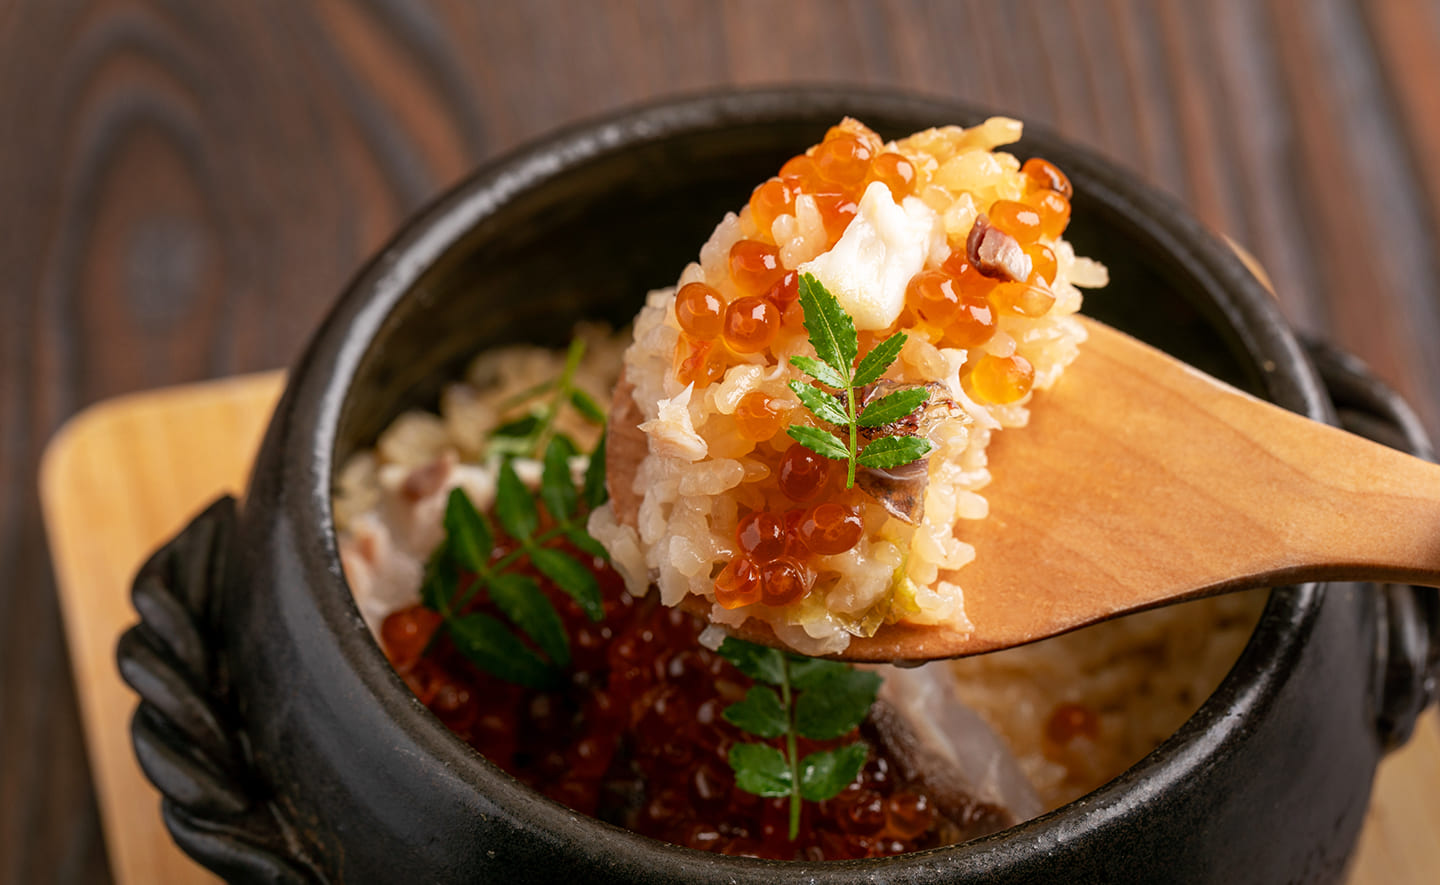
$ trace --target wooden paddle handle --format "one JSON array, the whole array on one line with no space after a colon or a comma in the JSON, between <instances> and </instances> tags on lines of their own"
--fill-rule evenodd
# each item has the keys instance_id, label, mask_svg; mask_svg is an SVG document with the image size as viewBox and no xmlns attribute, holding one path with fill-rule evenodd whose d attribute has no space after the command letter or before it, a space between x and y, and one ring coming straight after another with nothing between
<instances>
[{"instance_id":1,"label":"wooden paddle handle","mask_svg":"<svg viewBox=\"0 0 1440 885\"><path fill-rule=\"evenodd\" d=\"M1194 495L1243 502L1245 524L1259 534L1274 533L1282 543L1262 545L1283 552L1265 567L1256 562L1247 584L1264 572L1267 583L1291 583L1308 580L1363 579L1440 586L1440 465L1294 414L1235 390L1195 371L1173 388L1210 416L1211 443L1223 450L1242 453L1221 473L1194 471ZM1111 347L1106 352L1134 360L1124 369L1141 374L1157 370L1153 352ZM1119 333L1093 323L1092 342ZM1183 460L1171 466L1175 471L1190 472ZM1144 423L1148 416L1131 416L1121 420Z\"/></svg>"},{"instance_id":2,"label":"wooden paddle handle","mask_svg":"<svg viewBox=\"0 0 1440 885\"><path fill-rule=\"evenodd\" d=\"M1375 700L1377 732L1387 749L1396 749L1410 739L1421 713L1440 696L1440 592L1424 587L1389 585L1375 588L1382 604L1378 616L1383 624L1376 653L1383 677ZM1432 462L1436 460L1434 448L1418 416L1398 394L1374 376L1362 362L1326 343L1310 343L1307 347L1346 429Z\"/></svg>"}]
</instances>

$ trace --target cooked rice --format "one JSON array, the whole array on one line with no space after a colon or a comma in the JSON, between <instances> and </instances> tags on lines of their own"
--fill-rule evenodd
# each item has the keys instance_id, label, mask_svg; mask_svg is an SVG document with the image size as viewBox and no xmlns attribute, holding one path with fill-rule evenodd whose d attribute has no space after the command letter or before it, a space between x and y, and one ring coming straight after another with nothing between
<instances>
[{"instance_id":1,"label":"cooked rice","mask_svg":"<svg viewBox=\"0 0 1440 885\"><path fill-rule=\"evenodd\" d=\"M940 381L965 414L932 432L923 520L916 528L870 500L862 506L866 534L853 550L814 562L820 575L808 596L781 609L757 603L730 610L715 602L709 615L715 623L737 626L753 615L769 623L781 639L803 654L834 654L844 651L852 635L870 635L885 619L966 627L962 589L951 579L975 554L963 538L963 521L985 518L988 507L979 492L990 480L985 451L993 432L1026 424L1030 394L1011 404L977 404L960 382L963 368L985 354L1024 356L1035 368L1034 389L1047 389L1074 358L1085 333L1074 317L1082 301L1077 285L1104 286L1105 268L1076 254L1065 240L1049 242L1057 258L1053 308L1039 319L999 311L998 331L988 342L969 351L930 343L939 332L914 328L887 379L913 383ZM805 377L788 363L790 355L815 355L804 336L778 340L767 352L738 356L721 380L699 389L681 382L672 368L681 330L675 311L675 291L691 282L705 282L729 300L742 296L730 277L728 257L735 242L761 236L749 206L722 220L673 288L652 292L635 323L634 342L625 355L625 372L645 420L651 449L635 473L634 488L641 501L635 525L623 524L608 507L593 514L589 531L608 548L633 593L643 594L653 583L668 606L691 594L714 602L714 577L737 555L736 524L747 511L765 508L755 489L768 478L777 455L792 443L784 433L758 445L737 433L732 415L741 397L752 390L795 402L785 382ZM1020 138L1019 122L995 117L973 128L944 127L921 132L882 148L905 156L916 169L915 197L939 218L925 269L939 267L955 242L963 245L979 213L1000 199L1019 200L1027 187L1017 157L994 149ZM783 266L790 271L817 257L828 243L814 200L803 194L795 200L795 215L782 215L771 225ZM861 132L860 124L848 120L840 125Z\"/></svg>"}]
</instances>

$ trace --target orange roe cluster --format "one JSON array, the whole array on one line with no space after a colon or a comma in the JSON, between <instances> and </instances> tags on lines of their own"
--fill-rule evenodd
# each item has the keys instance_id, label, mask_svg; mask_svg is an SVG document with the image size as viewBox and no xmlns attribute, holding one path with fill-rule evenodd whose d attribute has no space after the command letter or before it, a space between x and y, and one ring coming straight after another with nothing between
<instances>
[{"instance_id":1,"label":"orange roe cluster","mask_svg":"<svg viewBox=\"0 0 1440 885\"><path fill-rule=\"evenodd\" d=\"M593 624L571 598L539 574L533 574L559 614L572 646L573 662L563 685L545 692L509 684L474 668L440 630L440 615L419 605L393 612L383 623L380 638L388 658L412 691L449 729L513 777L568 807L661 840L704 851L782 860L832 860L887 856L955 842L959 835L922 786L903 781L885 745L865 729L825 742L799 738L801 756L862 738L870 745L869 757L857 778L831 800L803 803L799 839L789 840L789 799L760 797L739 788L727 758L732 745L755 740L722 718L723 709L743 699L754 681L697 641L704 622L684 612L631 596L604 559L588 559L603 592L604 620ZM754 545L770 550L777 543L773 528L758 518L751 527ZM482 602L472 609L497 614Z\"/></svg>"},{"instance_id":2,"label":"orange roe cluster","mask_svg":"<svg viewBox=\"0 0 1440 885\"><path fill-rule=\"evenodd\" d=\"M737 553L714 579L715 601L725 609L734 609L758 603L780 608L801 601L816 584L822 558L843 553L855 547L864 535L865 526L859 491L842 489L844 469L800 444L791 444L779 456L773 484L768 484L769 501L759 509L751 509L738 520L734 537Z\"/></svg>"},{"instance_id":3,"label":"orange roe cluster","mask_svg":"<svg viewBox=\"0 0 1440 885\"><path fill-rule=\"evenodd\" d=\"M736 297L729 300L717 287L694 280L676 293L675 316L681 331L673 362L676 380L702 389L723 379L727 370L757 353L780 360L771 349L805 334L795 269L784 266L775 230L779 219L797 214L797 200L809 196L818 210L826 237L822 252L834 246L856 215L860 197L873 182L883 183L896 203L915 195L924 178L915 163L858 122L848 121L829 130L821 143L783 163L778 174L754 188L747 207L756 232L733 243L728 252L727 273ZM866 531L862 507L838 499L828 460L790 442L784 433L798 404L791 398L754 391L747 393L733 412L734 432L747 443L766 443L773 484L740 520L735 537L737 553L714 578L714 601L727 610L758 604L781 607L800 601L817 582L816 558L844 552L857 544ZM1034 157L1021 166L1024 186L1017 199L996 199L988 206L988 224L1016 242L1031 268L1025 279L1007 279L977 264L963 237L951 237L949 257L937 267L922 270L909 281L904 312L889 329L861 335L862 353L898 330L919 335L938 347L978 349L995 337L1002 314L1039 320L1053 308L1058 261L1053 245L1068 225L1072 188L1066 176L1050 162ZM1010 404L1025 398L1035 383L1035 369L1023 355L982 354L962 367L960 379L966 394L980 404Z\"/></svg>"},{"instance_id":4,"label":"orange roe cluster","mask_svg":"<svg viewBox=\"0 0 1440 885\"><path fill-rule=\"evenodd\" d=\"M835 245L857 213L860 197L872 182L884 183L897 203L916 192L917 166L896 150L887 150L877 134L853 120L830 129L821 143L785 162L777 175L755 187L747 206L758 235L737 240L729 249L728 276L739 296L729 301L719 290L703 282L689 282L677 292L675 312L682 333L673 366L677 380L702 388L718 380L744 355L766 352L775 342L804 333L795 271L783 266L773 229L778 218L796 213L797 199L803 195L815 200L827 238L825 250ZM909 283L906 310L892 328L874 336L877 342L897 330L918 331L938 346L976 348L995 334L997 313L1009 313L1034 319L1043 317L1056 301L1051 291L1059 265L1053 246L1068 226L1073 188L1064 173L1047 160L1032 157L1021 166L1026 191L1016 199L995 200L987 211L989 223L1019 243L1032 268L1025 280L1000 280L972 266L963 242L951 241L951 257L939 268L920 271ZM992 359L965 389L980 402L1005 404L1024 398L1033 384L1034 370L1022 356L1009 356Z\"/></svg>"},{"instance_id":5,"label":"orange roe cluster","mask_svg":"<svg viewBox=\"0 0 1440 885\"><path fill-rule=\"evenodd\" d=\"M1021 138L1020 122L996 117L972 127L940 126L888 143L858 121L846 119L756 187L744 207L723 217L671 291L652 292L637 317L624 368L648 447L631 481L639 506L625 517L601 507L589 524L637 595L653 584L667 606L694 596L708 601L711 623L733 628L752 618L766 623L782 643L806 655L836 654L889 623L942 624L968 630L961 571L976 555L964 525L985 517L986 449L994 433L1026 424L1031 393L1054 383L1084 341L1079 287L1104 286L1104 268L1077 255L1063 237L1070 215L1071 184L1054 165L1038 158L1025 161L1001 149ZM856 428L855 451L884 436L923 436L932 446L923 459L890 471L859 465L849 488L847 465L811 454L786 432L795 425L833 434L849 448L849 427L820 419L789 386L816 380L791 362L794 356L815 357L798 295L802 272L813 273L855 320L860 359L899 331L907 336L879 378L853 391L857 410L894 392L925 388L926 400L882 428ZM848 412L850 395L818 383L819 393L840 395Z\"/></svg>"}]
</instances>

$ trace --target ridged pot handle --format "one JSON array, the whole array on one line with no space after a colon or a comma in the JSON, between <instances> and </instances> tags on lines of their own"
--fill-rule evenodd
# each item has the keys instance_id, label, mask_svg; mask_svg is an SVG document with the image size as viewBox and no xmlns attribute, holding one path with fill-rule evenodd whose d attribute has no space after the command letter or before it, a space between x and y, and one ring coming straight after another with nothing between
<instances>
[{"instance_id":1,"label":"ridged pot handle","mask_svg":"<svg viewBox=\"0 0 1440 885\"><path fill-rule=\"evenodd\" d=\"M1433 588L1383 584L1379 589L1380 610L1377 622L1375 701L1378 733L1387 750L1400 746L1412 735L1418 716L1436 699L1440 680L1440 594ZM1373 375L1362 361L1327 344L1307 341L1307 348L1329 391L1343 425L1352 432L1432 462L1436 460L1434 447L1415 413L1397 393Z\"/></svg>"},{"instance_id":2,"label":"ridged pot handle","mask_svg":"<svg viewBox=\"0 0 1440 885\"><path fill-rule=\"evenodd\" d=\"M131 722L132 741L143 773L163 794L162 817L175 842L192 858L231 882L307 885L323 881L307 861L286 820L251 771L244 734L228 702L214 613L238 513L233 497L220 497L144 564L133 583L132 601L142 621L122 635L116 651L121 676L142 698Z\"/></svg>"}]
</instances>

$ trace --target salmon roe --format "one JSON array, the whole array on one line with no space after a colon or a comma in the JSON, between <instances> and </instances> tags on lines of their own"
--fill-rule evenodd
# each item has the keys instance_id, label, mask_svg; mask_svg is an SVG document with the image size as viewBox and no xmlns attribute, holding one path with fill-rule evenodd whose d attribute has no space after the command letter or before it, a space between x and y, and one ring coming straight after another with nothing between
<instances>
[{"instance_id":1,"label":"salmon roe","mask_svg":"<svg viewBox=\"0 0 1440 885\"><path fill-rule=\"evenodd\" d=\"M913 193L916 174L913 164L902 155L892 152L878 154L871 163L870 179L885 184L890 191L893 199L898 203L903 197Z\"/></svg>"},{"instance_id":2,"label":"salmon roe","mask_svg":"<svg viewBox=\"0 0 1440 885\"><path fill-rule=\"evenodd\" d=\"M780 557L761 566L761 601L767 605L781 607L797 602L808 593L811 583L811 576L806 568L794 559L789 557Z\"/></svg>"},{"instance_id":3,"label":"salmon roe","mask_svg":"<svg viewBox=\"0 0 1440 885\"><path fill-rule=\"evenodd\" d=\"M724 608L733 609L756 603L760 600L761 594L760 571L754 562L744 557L737 557L729 562L714 579L715 601Z\"/></svg>"},{"instance_id":4,"label":"salmon roe","mask_svg":"<svg viewBox=\"0 0 1440 885\"><path fill-rule=\"evenodd\" d=\"M655 595L633 598L609 563L566 546L566 551L588 567L601 587L603 620L592 623L572 598L538 572L525 568L554 607L570 642L573 663L553 688L532 691L480 671L456 648L434 612L415 606L392 613L381 626L380 641L397 672L417 698L452 732L522 784L576 811L672 844L723 854L808 861L874 857L921 850L1004 827L998 809L979 801L943 815L919 782L908 781L869 723L833 741L797 740L800 758L861 739L870 746L859 775L830 801L802 803L799 838L789 840L789 798L764 798L738 788L727 758L735 743L756 740L723 718L723 710L744 698L755 682L698 641L704 620L659 604ZM745 558L716 584L737 592L725 598L734 605L761 602L762 582L772 599L803 598L815 580L800 558L785 554L764 574ZM482 594L465 611L501 614Z\"/></svg>"},{"instance_id":5,"label":"salmon roe","mask_svg":"<svg viewBox=\"0 0 1440 885\"><path fill-rule=\"evenodd\" d=\"M779 177L786 186L798 193L806 193L810 194L825 193L833 190L821 177L814 161L809 156L802 154L792 158L781 167Z\"/></svg>"},{"instance_id":6,"label":"salmon roe","mask_svg":"<svg viewBox=\"0 0 1440 885\"><path fill-rule=\"evenodd\" d=\"M817 505L805 514L799 526L800 538L808 549L819 555L835 555L851 549L860 541L864 531L863 519L855 509L835 502L824 502Z\"/></svg>"},{"instance_id":7,"label":"salmon roe","mask_svg":"<svg viewBox=\"0 0 1440 885\"><path fill-rule=\"evenodd\" d=\"M1032 158L1025 161L1021 168L1021 172L1030 182L1033 187L1056 192L1068 200L1073 197L1073 188L1067 176L1054 164L1041 158Z\"/></svg>"},{"instance_id":8,"label":"salmon roe","mask_svg":"<svg viewBox=\"0 0 1440 885\"><path fill-rule=\"evenodd\" d=\"M786 551L786 530L782 519L767 511L757 511L747 514L738 521L736 531L736 541L742 552L751 560L758 563L765 563L774 560Z\"/></svg>"},{"instance_id":9,"label":"salmon roe","mask_svg":"<svg viewBox=\"0 0 1440 885\"><path fill-rule=\"evenodd\" d=\"M798 299L798 273L794 271L788 271L765 293L765 297L783 311L787 307Z\"/></svg>"},{"instance_id":10,"label":"salmon roe","mask_svg":"<svg viewBox=\"0 0 1440 885\"><path fill-rule=\"evenodd\" d=\"M1029 362L1018 354L1003 357L987 354L979 359L963 380L967 393L975 399L983 403L1006 404L1018 401L1030 391L1034 380L1034 368Z\"/></svg>"},{"instance_id":11,"label":"salmon roe","mask_svg":"<svg viewBox=\"0 0 1440 885\"><path fill-rule=\"evenodd\" d=\"M411 666L420 659L442 619L438 613L421 607L416 607L403 610L383 621L380 638L396 666Z\"/></svg>"},{"instance_id":12,"label":"salmon roe","mask_svg":"<svg viewBox=\"0 0 1440 885\"><path fill-rule=\"evenodd\" d=\"M924 270L912 277L907 286L906 304L926 321L938 326L946 326L960 310L962 299L959 280L940 270Z\"/></svg>"},{"instance_id":13,"label":"salmon roe","mask_svg":"<svg viewBox=\"0 0 1440 885\"><path fill-rule=\"evenodd\" d=\"M786 273L780 261L777 246L756 240L741 239L732 246L729 255L729 268L732 281L741 292L747 295L761 295L771 288Z\"/></svg>"},{"instance_id":14,"label":"salmon roe","mask_svg":"<svg viewBox=\"0 0 1440 885\"><path fill-rule=\"evenodd\" d=\"M737 405L733 415L738 432L746 439L753 442L758 442L771 439L785 426L790 409L786 401L771 397L757 389L744 394Z\"/></svg>"},{"instance_id":15,"label":"salmon roe","mask_svg":"<svg viewBox=\"0 0 1440 885\"><path fill-rule=\"evenodd\" d=\"M780 325L780 313L772 302L760 296L747 296L731 302L726 309L723 321L723 335L725 343L737 353L753 353L765 350L774 340Z\"/></svg>"},{"instance_id":16,"label":"salmon roe","mask_svg":"<svg viewBox=\"0 0 1440 885\"><path fill-rule=\"evenodd\" d=\"M943 346L967 349L981 345L994 336L997 326L997 317L988 296L995 289L997 281L983 275L970 265L962 253L954 253L942 265L938 272L953 281L950 288L959 295L944 324L944 333L940 342ZM910 301L911 307L928 320L937 307ZM946 309L940 306L939 310L942 314ZM918 277L931 272L922 272Z\"/></svg>"},{"instance_id":17,"label":"salmon roe","mask_svg":"<svg viewBox=\"0 0 1440 885\"><path fill-rule=\"evenodd\" d=\"M725 364L717 352L713 341L701 341L682 333L677 344L674 362L674 371L677 379L683 384L694 384L698 387L704 387L724 376Z\"/></svg>"},{"instance_id":18,"label":"salmon roe","mask_svg":"<svg viewBox=\"0 0 1440 885\"><path fill-rule=\"evenodd\" d=\"M990 223L1012 236L1023 246L1034 243L1040 238L1042 226L1040 213L1035 207L1019 201L1003 200L996 200L991 206L987 213Z\"/></svg>"},{"instance_id":19,"label":"salmon roe","mask_svg":"<svg viewBox=\"0 0 1440 885\"><path fill-rule=\"evenodd\" d=\"M783 494L791 500L802 503L815 499L828 483L830 471L830 460L799 444L789 446L782 457L777 478L779 487Z\"/></svg>"},{"instance_id":20,"label":"salmon roe","mask_svg":"<svg viewBox=\"0 0 1440 885\"><path fill-rule=\"evenodd\" d=\"M1056 744L1067 744L1079 738L1095 739L1099 737L1099 720L1097 714L1087 706L1076 703L1067 702L1056 705L1046 723L1045 732L1046 738Z\"/></svg>"},{"instance_id":21,"label":"salmon roe","mask_svg":"<svg viewBox=\"0 0 1440 885\"><path fill-rule=\"evenodd\" d=\"M979 299L987 297L997 282L994 278L988 277L970 263L963 249L953 251L941 266L941 270L955 278L959 283L961 292L968 298Z\"/></svg>"},{"instance_id":22,"label":"salmon roe","mask_svg":"<svg viewBox=\"0 0 1440 885\"><path fill-rule=\"evenodd\" d=\"M992 290L991 301L1002 310L1011 313L1033 318L1044 316L1054 304L1056 298L1043 281L1036 280L1032 282L1002 282Z\"/></svg>"},{"instance_id":23,"label":"salmon roe","mask_svg":"<svg viewBox=\"0 0 1440 885\"><path fill-rule=\"evenodd\" d=\"M852 220L858 213L858 204L848 196L843 194L821 194L814 197L830 244L832 245L839 240Z\"/></svg>"},{"instance_id":24,"label":"salmon roe","mask_svg":"<svg viewBox=\"0 0 1440 885\"><path fill-rule=\"evenodd\" d=\"M768 236L772 236L772 229L775 219L781 215L794 213L794 194L779 177L773 177L753 190L749 203L753 220L760 231Z\"/></svg>"},{"instance_id":25,"label":"salmon roe","mask_svg":"<svg viewBox=\"0 0 1440 885\"><path fill-rule=\"evenodd\" d=\"M725 305L720 293L710 286L702 282L691 282L680 288L677 294L675 307L677 320L682 330L697 339L708 340L718 337L722 330L722 321Z\"/></svg>"},{"instance_id":26,"label":"salmon roe","mask_svg":"<svg viewBox=\"0 0 1440 885\"><path fill-rule=\"evenodd\" d=\"M1032 264L1032 277L1027 281L1034 283L1037 279L1044 282L1047 286L1054 283L1058 270L1058 262L1054 252L1050 247L1042 243L1034 243L1024 249L1026 255L1030 257Z\"/></svg>"},{"instance_id":27,"label":"salmon roe","mask_svg":"<svg viewBox=\"0 0 1440 885\"><path fill-rule=\"evenodd\" d=\"M1061 237L1068 225L1071 211L1069 200L1058 192L1047 190L1037 192L1027 197L1025 202L1034 208L1040 219L1040 231L1043 236L1052 239Z\"/></svg>"},{"instance_id":28,"label":"salmon roe","mask_svg":"<svg viewBox=\"0 0 1440 885\"><path fill-rule=\"evenodd\" d=\"M842 133L826 139L815 151L813 158L816 171L820 177L836 184L853 194L863 182L869 171L872 152L868 144L855 136Z\"/></svg>"}]
</instances>

